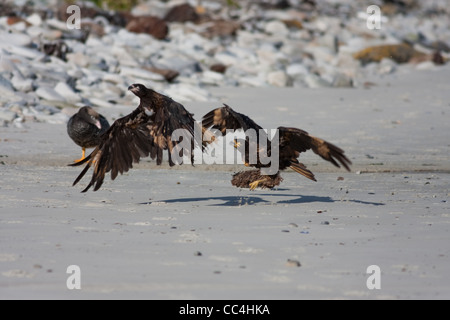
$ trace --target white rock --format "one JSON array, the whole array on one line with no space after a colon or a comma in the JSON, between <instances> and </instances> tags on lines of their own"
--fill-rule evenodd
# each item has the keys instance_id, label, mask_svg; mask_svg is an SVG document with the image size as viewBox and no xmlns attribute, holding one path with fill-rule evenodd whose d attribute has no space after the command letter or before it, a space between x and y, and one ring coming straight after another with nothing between
<instances>
[{"instance_id":1,"label":"white rock","mask_svg":"<svg viewBox=\"0 0 450 320\"><path fill-rule=\"evenodd\" d=\"M198 87L199 86L186 85L182 84L178 84L172 86L164 91L165 94L169 96L175 100L184 101L210 101L211 97L208 91Z\"/></svg>"},{"instance_id":2,"label":"white rock","mask_svg":"<svg viewBox=\"0 0 450 320\"><path fill-rule=\"evenodd\" d=\"M286 25L282 22L277 20L274 20L267 23L264 29L265 32L271 35L278 36L286 36L289 34L289 30Z\"/></svg>"},{"instance_id":3,"label":"white rock","mask_svg":"<svg viewBox=\"0 0 450 320\"><path fill-rule=\"evenodd\" d=\"M28 17L26 19L27 22L34 26L40 26L42 23L42 18L37 13L33 13Z\"/></svg>"},{"instance_id":4,"label":"white rock","mask_svg":"<svg viewBox=\"0 0 450 320\"><path fill-rule=\"evenodd\" d=\"M276 71L270 72L267 76L267 81L270 85L278 87L285 87L288 85L289 79L289 78L285 72L280 70L281 71Z\"/></svg>"},{"instance_id":5,"label":"white rock","mask_svg":"<svg viewBox=\"0 0 450 320\"><path fill-rule=\"evenodd\" d=\"M70 53L66 55L67 61L80 67L85 68L89 66L90 61L89 57L80 52L75 52L77 53Z\"/></svg>"},{"instance_id":6,"label":"white rock","mask_svg":"<svg viewBox=\"0 0 450 320\"><path fill-rule=\"evenodd\" d=\"M318 76L314 74L308 74L303 79L309 88L317 88L330 87L330 83L326 81Z\"/></svg>"},{"instance_id":7,"label":"white rock","mask_svg":"<svg viewBox=\"0 0 450 320\"><path fill-rule=\"evenodd\" d=\"M254 87L266 87L267 85L267 81L266 83L265 79L260 76L246 76L248 77L243 77L239 79L239 83L242 85Z\"/></svg>"},{"instance_id":8,"label":"white rock","mask_svg":"<svg viewBox=\"0 0 450 320\"><path fill-rule=\"evenodd\" d=\"M224 75L220 73L212 71L205 71L206 72L203 72L201 80L203 82L201 83L218 85L224 80Z\"/></svg>"},{"instance_id":9,"label":"white rock","mask_svg":"<svg viewBox=\"0 0 450 320\"><path fill-rule=\"evenodd\" d=\"M436 67L436 65L431 61L425 61L418 64L417 63L416 69L419 70L426 70L435 69Z\"/></svg>"},{"instance_id":10,"label":"white rock","mask_svg":"<svg viewBox=\"0 0 450 320\"><path fill-rule=\"evenodd\" d=\"M16 113L9 110L0 109L0 120L6 121L7 122L11 122L17 117Z\"/></svg>"},{"instance_id":11,"label":"white rock","mask_svg":"<svg viewBox=\"0 0 450 320\"><path fill-rule=\"evenodd\" d=\"M345 74L341 73L337 73L339 74L336 74L332 82L332 86L335 87L353 87L353 79Z\"/></svg>"},{"instance_id":12,"label":"white rock","mask_svg":"<svg viewBox=\"0 0 450 320\"><path fill-rule=\"evenodd\" d=\"M40 98L51 101L65 101L67 100L53 89L54 88L48 87L39 87L36 91L36 93Z\"/></svg>"},{"instance_id":13,"label":"white rock","mask_svg":"<svg viewBox=\"0 0 450 320\"><path fill-rule=\"evenodd\" d=\"M28 46L31 44L32 40L28 35L20 33L9 33L4 32L0 33L0 48L6 46Z\"/></svg>"},{"instance_id":14,"label":"white rock","mask_svg":"<svg viewBox=\"0 0 450 320\"><path fill-rule=\"evenodd\" d=\"M38 60L45 58L45 54L33 49L30 49L25 47L9 44L4 44L0 43L0 48L2 48L13 55L18 55L29 59Z\"/></svg>"},{"instance_id":15,"label":"white rock","mask_svg":"<svg viewBox=\"0 0 450 320\"><path fill-rule=\"evenodd\" d=\"M237 63L238 61L238 59L235 54L230 53L232 52L226 51L222 51L224 52L220 52L215 55L214 58L221 63L227 66L233 65Z\"/></svg>"},{"instance_id":16,"label":"white rock","mask_svg":"<svg viewBox=\"0 0 450 320\"><path fill-rule=\"evenodd\" d=\"M79 94L76 93L68 84L63 82L59 82L55 87L54 90L63 97L64 97L66 101L73 103L81 102L83 100L82 99Z\"/></svg>"},{"instance_id":17,"label":"white rock","mask_svg":"<svg viewBox=\"0 0 450 320\"><path fill-rule=\"evenodd\" d=\"M33 90L33 82L31 79L27 79L25 78L17 72L15 72L11 80L11 83L16 90L18 91L25 92L29 92Z\"/></svg>"},{"instance_id":18,"label":"white rock","mask_svg":"<svg viewBox=\"0 0 450 320\"><path fill-rule=\"evenodd\" d=\"M165 79L162 75L142 69L137 68L125 67L121 67L120 70L120 74L124 76L134 77L144 79L156 81L165 81Z\"/></svg>"},{"instance_id":19,"label":"white rock","mask_svg":"<svg viewBox=\"0 0 450 320\"><path fill-rule=\"evenodd\" d=\"M56 19L47 19L46 22L47 25L53 28L58 29L62 31L66 31L68 30L67 23Z\"/></svg>"},{"instance_id":20,"label":"white rock","mask_svg":"<svg viewBox=\"0 0 450 320\"><path fill-rule=\"evenodd\" d=\"M387 58L383 58L379 64L378 67L378 73L382 75L389 74L395 71L397 66L396 62L392 60Z\"/></svg>"},{"instance_id":21,"label":"white rock","mask_svg":"<svg viewBox=\"0 0 450 320\"><path fill-rule=\"evenodd\" d=\"M7 90L10 91L14 91L13 87L10 81L4 77L0 74L0 88L5 91Z\"/></svg>"},{"instance_id":22,"label":"white rock","mask_svg":"<svg viewBox=\"0 0 450 320\"><path fill-rule=\"evenodd\" d=\"M115 105L105 100L100 98L96 98L90 97L89 100L94 106L109 108L113 107Z\"/></svg>"},{"instance_id":23,"label":"white rock","mask_svg":"<svg viewBox=\"0 0 450 320\"><path fill-rule=\"evenodd\" d=\"M14 62L10 61L12 60L1 54L1 52L0 50L0 73L5 71L8 72L12 72L17 69Z\"/></svg>"},{"instance_id":24,"label":"white rock","mask_svg":"<svg viewBox=\"0 0 450 320\"><path fill-rule=\"evenodd\" d=\"M301 75L303 76L308 74L309 72L308 70L303 64L299 63L289 65L286 69L286 73L291 77L296 77Z\"/></svg>"}]
</instances>

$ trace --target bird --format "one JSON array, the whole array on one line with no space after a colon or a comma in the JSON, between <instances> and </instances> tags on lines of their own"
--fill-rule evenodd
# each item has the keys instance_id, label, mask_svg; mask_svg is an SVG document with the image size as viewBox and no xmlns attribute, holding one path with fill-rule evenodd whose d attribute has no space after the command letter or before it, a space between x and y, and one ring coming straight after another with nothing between
<instances>
[{"instance_id":1,"label":"bird","mask_svg":"<svg viewBox=\"0 0 450 320\"><path fill-rule=\"evenodd\" d=\"M72 116L67 123L67 132L70 138L78 145L82 148L82 158L73 161L76 163L85 159L86 148L94 148L100 143L101 137L110 127L109 123L105 117L97 112L92 107L84 106L79 109L79 111Z\"/></svg>"},{"instance_id":2,"label":"bird","mask_svg":"<svg viewBox=\"0 0 450 320\"><path fill-rule=\"evenodd\" d=\"M232 181L232 185L242 188L248 188L253 190L259 187L272 189L283 181L279 171L285 170L289 168L311 180L317 181L313 173L302 163L297 160L301 153L306 151L311 150L325 160L330 162L337 167L343 166L346 170L350 171L351 162L340 148L320 138L311 135L307 132L301 129L281 126L277 128L278 132L278 141L270 140L267 134L258 124L246 115L233 110L230 106L224 104L224 106L213 110L207 113L202 120L202 125L209 130L219 130L222 136L226 135L227 130L254 130L257 134L255 139L249 139L249 135L244 139L234 139L234 147L241 153L244 164L248 167L253 167L257 170L248 170L239 172L233 175ZM272 143L278 142L278 160L278 168L272 172L263 172L263 170L268 168L271 164L264 161L261 155L267 155L268 158L272 157ZM256 150L256 161L251 161L251 155L249 150Z\"/></svg>"},{"instance_id":3,"label":"bird","mask_svg":"<svg viewBox=\"0 0 450 320\"><path fill-rule=\"evenodd\" d=\"M102 137L97 147L82 161L72 164L72 166L86 165L74 182L73 187L79 182L92 166L93 172L90 182L82 192L86 192L92 187L95 192L102 186L106 173L111 172L112 181L120 174L126 172L133 167L133 163L138 163L141 158L150 156L154 161L155 157L158 165L162 163L164 150L168 150L168 157L169 165L182 164L182 160L176 162L173 156L190 155L191 164L194 160L192 150L195 146L194 133L196 122L191 113L186 110L184 106L168 97L140 84L132 84L127 89L140 98L140 105L129 114L116 120ZM184 139L188 139L186 143L190 145L191 150L181 149L176 148ZM178 128L183 134L179 140L172 141L172 135Z\"/></svg>"}]
</instances>

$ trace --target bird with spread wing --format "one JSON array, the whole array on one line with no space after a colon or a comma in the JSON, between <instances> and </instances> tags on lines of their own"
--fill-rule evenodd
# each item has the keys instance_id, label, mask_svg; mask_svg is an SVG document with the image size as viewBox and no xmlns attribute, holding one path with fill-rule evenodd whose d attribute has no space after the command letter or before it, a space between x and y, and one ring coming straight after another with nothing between
<instances>
[{"instance_id":1,"label":"bird with spread wing","mask_svg":"<svg viewBox=\"0 0 450 320\"><path fill-rule=\"evenodd\" d=\"M219 130L223 136L227 133L227 129L237 130L241 129L245 131L252 129L259 133L256 140L252 140L247 136L245 140L241 139L235 139L235 146L241 153L245 165L257 168L257 170L244 171L233 174L232 184L238 187L254 189L258 187L265 188L272 188L280 184L282 180L280 176L280 171L289 168L311 180L316 181L314 174L303 164L298 161L300 153L311 150L325 160L330 162L337 167L343 167L350 172L351 161L344 155L344 151L336 146L322 139L313 136L301 129L285 127L278 127L278 158L279 164L277 173L271 174L264 174L261 169L266 168L271 165L261 161L260 154L266 154L271 157L271 141L261 126L260 126L247 116L235 111L230 107L225 105L223 107L212 110L203 117L202 124L205 128ZM249 150L256 149L257 153L256 161L251 162Z\"/></svg>"},{"instance_id":2,"label":"bird with spread wing","mask_svg":"<svg viewBox=\"0 0 450 320\"><path fill-rule=\"evenodd\" d=\"M192 163L194 162L192 150L195 146L194 135L194 128L196 124L192 114L187 111L184 106L168 97L148 88L141 84L133 84L127 89L140 98L140 104L133 112L115 121L108 130L103 134L97 147L83 160L70 166L86 165L72 185L76 185L92 167L93 172L90 182L82 192L86 192L92 187L95 192L102 186L106 174L111 171L111 179L114 180L119 174L123 174L133 167L133 163L138 163L141 158L150 156L152 159L156 159L158 166L162 163L164 150L168 150L168 159L170 166L175 165L172 155L179 153L185 154L185 148L178 152L177 145L184 139L189 139L191 148L189 153ZM178 140L172 141L172 134L178 129L185 134Z\"/></svg>"}]
</instances>

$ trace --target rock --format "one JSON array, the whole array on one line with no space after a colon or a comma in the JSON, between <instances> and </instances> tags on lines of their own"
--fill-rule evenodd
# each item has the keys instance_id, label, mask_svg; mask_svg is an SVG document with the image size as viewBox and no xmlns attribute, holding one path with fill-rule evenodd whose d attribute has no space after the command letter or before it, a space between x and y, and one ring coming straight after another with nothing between
<instances>
[{"instance_id":1,"label":"rock","mask_svg":"<svg viewBox=\"0 0 450 320\"><path fill-rule=\"evenodd\" d=\"M200 26L204 26L204 30L201 35L209 39L220 37L227 37L236 35L236 32L241 28L241 24L237 22L233 21L218 19L220 20L215 20L204 23Z\"/></svg>"},{"instance_id":2,"label":"rock","mask_svg":"<svg viewBox=\"0 0 450 320\"><path fill-rule=\"evenodd\" d=\"M183 23L188 21L193 22L198 21L199 17L199 16L196 11L196 9L189 4L188 3L184 3L184 4L177 5L171 8L164 18L165 21L170 22L178 22Z\"/></svg>"},{"instance_id":3,"label":"rock","mask_svg":"<svg viewBox=\"0 0 450 320\"><path fill-rule=\"evenodd\" d=\"M120 74L126 76L140 78L140 79L144 79L156 81L165 81L165 78L160 74L143 69L127 67L121 67Z\"/></svg>"},{"instance_id":4,"label":"rock","mask_svg":"<svg viewBox=\"0 0 450 320\"><path fill-rule=\"evenodd\" d=\"M176 84L165 90L165 94L166 94L176 100L183 101L210 101L211 99L210 95L207 90L201 88L197 86L181 84Z\"/></svg>"},{"instance_id":5,"label":"rock","mask_svg":"<svg viewBox=\"0 0 450 320\"><path fill-rule=\"evenodd\" d=\"M65 42L61 41L56 41L54 42L42 43L40 47L40 51L46 54L46 55L53 56L57 57L63 60L66 60L66 56L69 51L69 48Z\"/></svg>"},{"instance_id":6,"label":"rock","mask_svg":"<svg viewBox=\"0 0 450 320\"><path fill-rule=\"evenodd\" d=\"M9 123L13 121L17 116L17 114L16 113L9 110L5 110L2 108L0 108L0 121L4 121L7 123Z\"/></svg>"},{"instance_id":7,"label":"rock","mask_svg":"<svg viewBox=\"0 0 450 320\"><path fill-rule=\"evenodd\" d=\"M237 64L238 60L238 57L234 54L229 51L221 51L223 52L218 52L214 57L218 62L219 60L221 64L225 66L228 66Z\"/></svg>"},{"instance_id":8,"label":"rock","mask_svg":"<svg viewBox=\"0 0 450 320\"><path fill-rule=\"evenodd\" d=\"M317 88L330 87L330 83L318 76L314 74L308 74L303 79L309 88Z\"/></svg>"},{"instance_id":9,"label":"rock","mask_svg":"<svg viewBox=\"0 0 450 320\"><path fill-rule=\"evenodd\" d=\"M44 58L45 56L44 54L36 50L35 50L20 46L8 44L2 44L0 41L0 48L2 48L11 54L27 58L28 59L36 60L40 60Z\"/></svg>"},{"instance_id":10,"label":"rock","mask_svg":"<svg viewBox=\"0 0 450 320\"><path fill-rule=\"evenodd\" d=\"M392 45L381 45L377 46L369 47L354 54L354 58L360 60L364 64L372 62L380 62L382 59L387 58L391 59L399 63L404 63L408 62L413 58L417 58L425 55L425 54L416 50L412 46L405 44L394 44Z\"/></svg>"},{"instance_id":11,"label":"rock","mask_svg":"<svg viewBox=\"0 0 450 320\"><path fill-rule=\"evenodd\" d=\"M20 33L20 34L1 32L0 33L0 48L4 47L15 46L19 46L19 47L31 45L32 41L32 39L28 35Z\"/></svg>"},{"instance_id":12,"label":"rock","mask_svg":"<svg viewBox=\"0 0 450 320\"><path fill-rule=\"evenodd\" d=\"M33 90L33 80L31 79L27 79L25 78L17 72L14 72L13 76L11 80L11 83L13 86L17 91L25 92L29 92Z\"/></svg>"},{"instance_id":13,"label":"rock","mask_svg":"<svg viewBox=\"0 0 450 320\"><path fill-rule=\"evenodd\" d=\"M267 76L267 81L270 85L278 87L286 87L288 84L289 79L287 75L284 71L272 71L274 72L270 72Z\"/></svg>"},{"instance_id":14,"label":"rock","mask_svg":"<svg viewBox=\"0 0 450 320\"><path fill-rule=\"evenodd\" d=\"M7 19L7 24L10 26L19 24L23 24L24 26L23 30L24 29L27 29L25 28L31 26L31 24L24 19L20 17L16 16L9 16ZM20 29L22 29L21 27Z\"/></svg>"},{"instance_id":15,"label":"rock","mask_svg":"<svg viewBox=\"0 0 450 320\"><path fill-rule=\"evenodd\" d=\"M165 21L157 17L153 16L137 16L139 17L134 17L130 20L126 26L126 29L131 32L138 33L144 33L152 35L155 38L161 40L166 38L169 32L169 28Z\"/></svg>"},{"instance_id":16,"label":"rock","mask_svg":"<svg viewBox=\"0 0 450 320\"><path fill-rule=\"evenodd\" d=\"M80 67L85 68L89 66L90 62L90 61L89 57L84 54L80 52L76 52L78 53L68 53L66 56L67 61L71 63Z\"/></svg>"},{"instance_id":17,"label":"rock","mask_svg":"<svg viewBox=\"0 0 450 320\"><path fill-rule=\"evenodd\" d=\"M14 90L13 86L9 80L4 77L0 74L0 89L2 92L6 92L8 91L13 92Z\"/></svg>"},{"instance_id":18,"label":"rock","mask_svg":"<svg viewBox=\"0 0 450 320\"><path fill-rule=\"evenodd\" d=\"M54 101L63 101L67 100L53 89L54 88L48 87L39 87L36 91L37 96L45 100Z\"/></svg>"},{"instance_id":19,"label":"rock","mask_svg":"<svg viewBox=\"0 0 450 320\"><path fill-rule=\"evenodd\" d=\"M179 75L179 72L174 70L168 69L163 69L152 67L146 67L143 69L150 71L150 72L162 75L165 79L166 81L171 82L175 80Z\"/></svg>"},{"instance_id":20,"label":"rock","mask_svg":"<svg viewBox=\"0 0 450 320\"><path fill-rule=\"evenodd\" d=\"M215 72L224 74L226 72L227 68L227 66L223 64L217 63L215 64L214 64L210 66L210 70Z\"/></svg>"},{"instance_id":21,"label":"rock","mask_svg":"<svg viewBox=\"0 0 450 320\"><path fill-rule=\"evenodd\" d=\"M353 87L353 79L345 74L341 73L339 73L335 75L333 79L332 84L333 87L342 88L346 88Z\"/></svg>"},{"instance_id":22,"label":"rock","mask_svg":"<svg viewBox=\"0 0 450 320\"><path fill-rule=\"evenodd\" d=\"M75 93L74 91L67 83L63 82L59 82L55 87L55 89L54 89L57 93L63 97L64 97L67 102L76 103L81 102L82 100L79 94Z\"/></svg>"},{"instance_id":23,"label":"rock","mask_svg":"<svg viewBox=\"0 0 450 320\"><path fill-rule=\"evenodd\" d=\"M286 72L289 76L294 78L300 76L304 76L309 73L307 68L302 64L300 63L295 63L297 64L293 64L289 65L286 69Z\"/></svg>"},{"instance_id":24,"label":"rock","mask_svg":"<svg viewBox=\"0 0 450 320\"><path fill-rule=\"evenodd\" d=\"M212 71L205 71L204 73L203 71L202 83L216 85L221 85L219 84L223 82L224 76L223 74Z\"/></svg>"},{"instance_id":25,"label":"rock","mask_svg":"<svg viewBox=\"0 0 450 320\"><path fill-rule=\"evenodd\" d=\"M286 263L286 266L291 267L300 267L301 265L301 263L297 260L292 259L288 259Z\"/></svg>"},{"instance_id":26,"label":"rock","mask_svg":"<svg viewBox=\"0 0 450 320\"><path fill-rule=\"evenodd\" d=\"M41 26L43 22L42 19L42 18L38 13L34 13L32 14L26 18L26 20L30 25L37 26Z\"/></svg>"},{"instance_id":27,"label":"rock","mask_svg":"<svg viewBox=\"0 0 450 320\"><path fill-rule=\"evenodd\" d=\"M379 64L378 67L378 73L382 75L390 74L391 73L395 71L397 64L392 60L388 58L383 58Z\"/></svg>"},{"instance_id":28,"label":"rock","mask_svg":"<svg viewBox=\"0 0 450 320\"><path fill-rule=\"evenodd\" d=\"M276 36L285 37L289 34L289 30L286 25L286 24L280 21L276 20L267 23L264 29L264 30L267 34Z\"/></svg>"}]
</instances>

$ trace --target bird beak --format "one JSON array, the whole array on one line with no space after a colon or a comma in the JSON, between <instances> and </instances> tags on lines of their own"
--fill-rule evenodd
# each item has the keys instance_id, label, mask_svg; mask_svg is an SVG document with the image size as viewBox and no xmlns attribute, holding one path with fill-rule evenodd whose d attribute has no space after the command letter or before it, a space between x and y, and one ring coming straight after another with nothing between
<instances>
[{"instance_id":1,"label":"bird beak","mask_svg":"<svg viewBox=\"0 0 450 320\"><path fill-rule=\"evenodd\" d=\"M139 93L139 87L138 87L134 85L130 85L128 88L128 90L134 93L135 95L138 91Z\"/></svg>"},{"instance_id":2,"label":"bird beak","mask_svg":"<svg viewBox=\"0 0 450 320\"><path fill-rule=\"evenodd\" d=\"M235 139L234 140L234 146L237 150L241 145L242 144Z\"/></svg>"}]
</instances>

